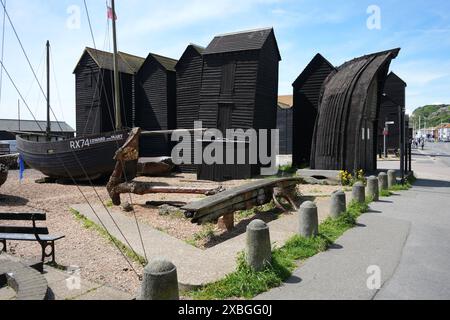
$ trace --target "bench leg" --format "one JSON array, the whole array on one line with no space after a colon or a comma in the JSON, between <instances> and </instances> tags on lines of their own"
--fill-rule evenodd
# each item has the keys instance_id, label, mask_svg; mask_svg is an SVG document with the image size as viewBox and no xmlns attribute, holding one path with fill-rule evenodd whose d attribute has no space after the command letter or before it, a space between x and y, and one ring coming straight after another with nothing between
<instances>
[{"instance_id":1,"label":"bench leg","mask_svg":"<svg viewBox=\"0 0 450 320\"><path fill-rule=\"evenodd\" d=\"M42 262L44 263L46 258L50 258L51 256L51 263L55 263L55 250L54 241L50 241L52 242L42 242L40 243L42 250ZM49 246L51 248L51 252L47 254L46 250Z\"/></svg>"},{"instance_id":2,"label":"bench leg","mask_svg":"<svg viewBox=\"0 0 450 320\"><path fill-rule=\"evenodd\" d=\"M229 231L227 232L231 232L234 228L234 217L235 219L234 213L228 213L219 219L218 224L219 229Z\"/></svg>"},{"instance_id":3,"label":"bench leg","mask_svg":"<svg viewBox=\"0 0 450 320\"><path fill-rule=\"evenodd\" d=\"M7 244L5 239L1 239L3 240L0 240L0 243L2 243L2 248L1 252L6 253L7 251Z\"/></svg>"}]
</instances>

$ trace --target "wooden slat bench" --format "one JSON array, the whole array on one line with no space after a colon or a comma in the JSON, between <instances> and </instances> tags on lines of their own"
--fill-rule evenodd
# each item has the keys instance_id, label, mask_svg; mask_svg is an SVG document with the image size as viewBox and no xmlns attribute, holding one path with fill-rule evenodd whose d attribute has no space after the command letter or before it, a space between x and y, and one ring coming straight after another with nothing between
<instances>
[{"instance_id":1,"label":"wooden slat bench","mask_svg":"<svg viewBox=\"0 0 450 320\"><path fill-rule=\"evenodd\" d=\"M55 263L55 241L60 240L66 236L54 236L49 234L48 228L44 227L37 227L36 222L46 221L46 213L0 213L0 221L11 221L16 222L20 221L22 222L27 221L32 223L32 226L18 226L0 225L0 242L3 246L0 252L7 252L7 241L20 241L37 242L40 244L42 251L41 261L44 262L46 258L51 258L51 262ZM51 251L46 251L49 247Z\"/></svg>"},{"instance_id":2,"label":"wooden slat bench","mask_svg":"<svg viewBox=\"0 0 450 320\"><path fill-rule=\"evenodd\" d=\"M227 229L230 230L234 227L234 212L241 210L246 210L269 203L274 200L278 207L287 210L276 199L280 197L285 199L296 209L298 209L296 204L295 193L297 185L304 183L303 178L280 178L278 179L267 179L253 182L218 194L187 205L181 208L186 212L186 217L192 219L192 223L204 224L202 223L214 222L223 217L224 223Z\"/></svg>"}]
</instances>

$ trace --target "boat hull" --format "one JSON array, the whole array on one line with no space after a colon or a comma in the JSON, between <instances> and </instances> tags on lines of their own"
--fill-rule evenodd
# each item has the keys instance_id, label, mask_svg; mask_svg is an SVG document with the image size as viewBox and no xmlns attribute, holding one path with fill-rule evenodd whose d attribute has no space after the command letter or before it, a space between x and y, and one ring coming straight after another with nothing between
<instances>
[{"instance_id":1,"label":"boat hull","mask_svg":"<svg viewBox=\"0 0 450 320\"><path fill-rule=\"evenodd\" d=\"M8 175L8 171L6 170L4 171L0 170L0 187L7 181Z\"/></svg>"},{"instance_id":2,"label":"boat hull","mask_svg":"<svg viewBox=\"0 0 450 320\"><path fill-rule=\"evenodd\" d=\"M111 175L114 169L116 161L113 158L117 150L122 147L128 137L128 132L124 131L104 134L94 135L77 138L58 141L42 142L30 141L34 138L31 136L17 136L17 148L26 164L32 168L41 172L45 175L52 178L59 179L92 180Z\"/></svg>"}]
</instances>

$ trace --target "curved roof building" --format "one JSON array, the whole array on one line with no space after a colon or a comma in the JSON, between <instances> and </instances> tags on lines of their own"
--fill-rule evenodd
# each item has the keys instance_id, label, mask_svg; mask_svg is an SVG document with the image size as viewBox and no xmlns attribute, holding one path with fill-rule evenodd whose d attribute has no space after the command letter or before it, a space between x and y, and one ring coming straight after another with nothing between
<instances>
[{"instance_id":1,"label":"curved roof building","mask_svg":"<svg viewBox=\"0 0 450 320\"><path fill-rule=\"evenodd\" d=\"M381 99L385 82L391 61L397 57L400 49L393 49L360 57L345 63L329 75L324 84L324 90L320 100L318 114L314 131L311 158L311 165L313 169L330 170L345 170L352 171L362 169L366 171L376 170L377 130Z\"/></svg>"}]
</instances>

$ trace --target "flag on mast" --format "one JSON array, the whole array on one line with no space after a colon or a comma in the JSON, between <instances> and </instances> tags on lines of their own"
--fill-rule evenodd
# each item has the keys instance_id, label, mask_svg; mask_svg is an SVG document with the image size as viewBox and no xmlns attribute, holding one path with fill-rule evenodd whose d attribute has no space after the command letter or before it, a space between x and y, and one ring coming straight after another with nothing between
<instances>
[{"instance_id":1,"label":"flag on mast","mask_svg":"<svg viewBox=\"0 0 450 320\"><path fill-rule=\"evenodd\" d=\"M112 7L107 3L107 18L111 20L117 20L117 16L113 11Z\"/></svg>"}]
</instances>

